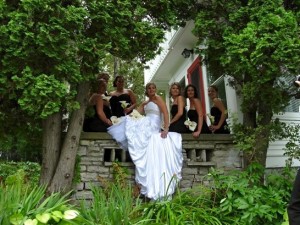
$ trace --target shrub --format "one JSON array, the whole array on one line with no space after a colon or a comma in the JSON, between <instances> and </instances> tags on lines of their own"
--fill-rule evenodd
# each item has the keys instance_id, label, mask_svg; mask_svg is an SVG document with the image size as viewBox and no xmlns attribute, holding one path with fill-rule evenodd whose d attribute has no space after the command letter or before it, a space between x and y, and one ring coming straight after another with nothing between
<instances>
[{"instance_id":1,"label":"shrub","mask_svg":"<svg viewBox=\"0 0 300 225\"><path fill-rule=\"evenodd\" d=\"M281 173L269 175L266 175L264 184L260 181L264 174L264 169L258 164L252 164L246 171L240 172L235 171L228 174L224 174L219 171L212 170L210 174L214 182L213 188L214 198L217 204L219 202L220 209L217 218L230 217L236 222L234 224L242 225L263 224L281 224L284 215L286 211L287 201L289 199L291 191L291 186L294 179L293 173L288 169L283 170Z\"/></svg>"},{"instance_id":2,"label":"shrub","mask_svg":"<svg viewBox=\"0 0 300 225\"><path fill-rule=\"evenodd\" d=\"M25 172L24 173L25 182L28 182L37 185L39 180L40 174L40 166L38 163L30 162L15 162L11 161L13 162L0 162L0 183L5 181L8 178L6 177L12 176L17 173L17 171L21 170ZM12 180L14 178L10 178L12 182Z\"/></svg>"}]
</instances>

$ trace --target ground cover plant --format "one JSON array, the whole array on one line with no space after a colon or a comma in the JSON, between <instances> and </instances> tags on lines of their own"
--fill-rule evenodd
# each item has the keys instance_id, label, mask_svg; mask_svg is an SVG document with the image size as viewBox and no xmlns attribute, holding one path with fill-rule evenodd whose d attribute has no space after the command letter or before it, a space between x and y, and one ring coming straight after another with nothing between
<instances>
[{"instance_id":1,"label":"ground cover plant","mask_svg":"<svg viewBox=\"0 0 300 225\"><path fill-rule=\"evenodd\" d=\"M139 195L135 185L130 183L126 178L129 174L116 162L113 166L114 170L114 179L110 180L98 177L101 185L91 185L93 200L73 201L71 193L63 195L56 193L51 194L47 193L45 188L25 182L25 172L19 169L13 176L15 183L10 183L9 177L0 185L0 225L19 224L31 225L54 224L109 225L154 224L159 225L165 224L184 225L188 224L195 225L261 225L265 224L280 225L288 225L286 211L287 203L290 197L291 188L294 178L295 172L288 167L278 172L266 173L264 169L257 164L251 165L247 170L226 172L212 169L204 180L210 182L210 186L200 185L196 186L189 190L182 191L178 190L172 198L159 201L148 201ZM264 182L260 181L262 173L266 175Z\"/></svg>"},{"instance_id":2,"label":"ground cover plant","mask_svg":"<svg viewBox=\"0 0 300 225\"><path fill-rule=\"evenodd\" d=\"M74 206L70 204L70 193L63 195L59 193L46 193L46 187L28 183L25 182L25 174L23 170L19 170L14 174L8 177L0 186L0 225L23 225L60 224L60 225L67 224L84 224L84 220ZM14 179L10 179L12 176Z\"/></svg>"},{"instance_id":3,"label":"ground cover plant","mask_svg":"<svg viewBox=\"0 0 300 225\"><path fill-rule=\"evenodd\" d=\"M219 212L218 218L229 217L236 221L232 224L242 225L263 224L273 224L271 225L281 224L285 219L286 209L290 196L292 185L295 175L295 171L288 167L279 172L274 172L266 175L264 168L258 164L252 164L244 172L234 171L227 174L212 169L210 175L213 179L213 197ZM260 179L265 175L264 182Z\"/></svg>"}]
</instances>

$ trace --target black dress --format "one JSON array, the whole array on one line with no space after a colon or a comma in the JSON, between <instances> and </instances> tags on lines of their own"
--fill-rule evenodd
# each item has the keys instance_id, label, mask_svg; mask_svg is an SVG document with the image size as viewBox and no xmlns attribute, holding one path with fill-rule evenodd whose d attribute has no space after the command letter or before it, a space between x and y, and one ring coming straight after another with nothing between
<instances>
[{"instance_id":1,"label":"black dress","mask_svg":"<svg viewBox=\"0 0 300 225\"><path fill-rule=\"evenodd\" d=\"M112 96L110 99L110 103L112 115L118 117L125 116L124 110L122 106L121 105L120 101L125 101L130 104L127 107L127 108L131 106L131 99L129 94L128 94L125 93L118 96Z\"/></svg>"},{"instance_id":2,"label":"black dress","mask_svg":"<svg viewBox=\"0 0 300 225\"><path fill-rule=\"evenodd\" d=\"M188 109L187 115L190 121L193 121L197 123L197 127L195 129L196 132L198 128L198 114L196 110L194 109L190 109L189 111ZM201 134L206 133L206 134L211 133L211 132L208 127L206 122L203 118L203 123L201 131Z\"/></svg>"},{"instance_id":3,"label":"black dress","mask_svg":"<svg viewBox=\"0 0 300 225\"><path fill-rule=\"evenodd\" d=\"M189 133L189 131L185 124L184 123L186 119L186 110L184 107L183 111L183 115L176 121L171 124L170 123L169 130L170 132L187 133ZM170 110L172 118L177 114L178 110L178 105L172 105L171 110Z\"/></svg>"},{"instance_id":4,"label":"black dress","mask_svg":"<svg viewBox=\"0 0 300 225\"><path fill-rule=\"evenodd\" d=\"M109 125L101 120L98 116L96 109L96 106L94 106L95 114L93 117L87 118L84 120L83 131L86 132L106 132ZM110 118L111 116L111 111L109 106L107 105L103 105L103 110L106 116L106 118Z\"/></svg>"},{"instance_id":5,"label":"black dress","mask_svg":"<svg viewBox=\"0 0 300 225\"><path fill-rule=\"evenodd\" d=\"M211 116L214 116L214 121L213 125L218 125L219 122L221 117L222 113L217 107L212 107L210 111ZM220 128L221 129L219 129L213 132L215 133L224 134L228 134L230 133L229 128L225 119L223 123Z\"/></svg>"}]
</instances>

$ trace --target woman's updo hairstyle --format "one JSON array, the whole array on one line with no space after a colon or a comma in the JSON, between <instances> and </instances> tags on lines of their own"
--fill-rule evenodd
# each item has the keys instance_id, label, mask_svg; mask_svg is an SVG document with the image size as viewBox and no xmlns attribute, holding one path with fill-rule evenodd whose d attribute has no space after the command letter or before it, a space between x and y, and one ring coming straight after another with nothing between
<instances>
[{"instance_id":1,"label":"woman's updo hairstyle","mask_svg":"<svg viewBox=\"0 0 300 225\"><path fill-rule=\"evenodd\" d=\"M95 81L91 83L91 91L94 93L98 93L100 86L105 85L106 85L106 82L102 79L99 79L95 80Z\"/></svg>"},{"instance_id":2,"label":"woman's updo hairstyle","mask_svg":"<svg viewBox=\"0 0 300 225\"><path fill-rule=\"evenodd\" d=\"M124 79L122 75L117 75L119 76L116 76L113 82L113 87L117 87L117 83L118 79L122 78L123 79Z\"/></svg>"},{"instance_id":3,"label":"woman's updo hairstyle","mask_svg":"<svg viewBox=\"0 0 300 225\"><path fill-rule=\"evenodd\" d=\"M218 94L218 87L215 85L210 85L209 88L213 88Z\"/></svg>"},{"instance_id":4,"label":"woman's updo hairstyle","mask_svg":"<svg viewBox=\"0 0 300 225\"><path fill-rule=\"evenodd\" d=\"M192 84L190 84L185 87L184 96L186 98L188 98L187 92L189 87L193 88L194 92L194 98L198 98L197 88Z\"/></svg>"},{"instance_id":5,"label":"woman's updo hairstyle","mask_svg":"<svg viewBox=\"0 0 300 225\"><path fill-rule=\"evenodd\" d=\"M145 94L148 98L147 90L149 87L149 86L153 85L156 89L156 84L152 82L150 82L146 84L145 89Z\"/></svg>"},{"instance_id":6,"label":"woman's updo hairstyle","mask_svg":"<svg viewBox=\"0 0 300 225\"><path fill-rule=\"evenodd\" d=\"M169 91L169 95L171 96L171 90L173 86L177 86L177 87L179 90L179 97L181 94L181 87L179 82L175 82L171 84Z\"/></svg>"}]
</instances>

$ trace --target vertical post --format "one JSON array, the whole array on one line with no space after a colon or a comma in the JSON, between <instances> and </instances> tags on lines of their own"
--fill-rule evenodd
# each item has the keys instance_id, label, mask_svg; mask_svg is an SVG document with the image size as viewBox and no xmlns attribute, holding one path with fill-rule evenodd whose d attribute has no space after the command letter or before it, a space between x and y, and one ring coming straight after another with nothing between
<instances>
[{"instance_id":1,"label":"vertical post","mask_svg":"<svg viewBox=\"0 0 300 225\"><path fill-rule=\"evenodd\" d=\"M126 151L122 149L121 150L121 162L126 162Z\"/></svg>"},{"instance_id":2,"label":"vertical post","mask_svg":"<svg viewBox=\"0 0 300 225\"><path fill-rule=\"evenodd\" d=\"M115 160L115 149L111 149L110 160L110 162L114 162Z\"/></svg>"}]
</instances>

